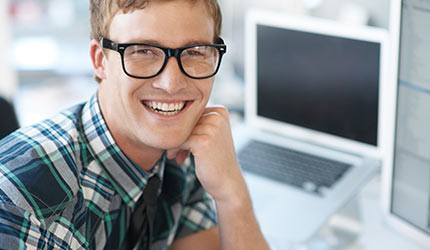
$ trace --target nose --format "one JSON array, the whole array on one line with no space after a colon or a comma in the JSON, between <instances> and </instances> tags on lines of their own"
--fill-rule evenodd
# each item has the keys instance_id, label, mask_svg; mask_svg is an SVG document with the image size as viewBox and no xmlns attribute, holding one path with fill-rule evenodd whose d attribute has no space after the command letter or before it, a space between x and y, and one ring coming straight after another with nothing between
<instances>
[{"instance_id":1,"label":"nose","mask_svg":"<svg viewBox=\"0 0 430 250\"><path fill-rule=\"evenodd\" d=\"M176 58L172 57L168 59L168 60L163 70L153 83L153 87L156 88L161 89L165 91L170 94L174 94L179 92L187 86L187 82L184 75L181 71L178 63Z\"/></svg>"}]
</instances>

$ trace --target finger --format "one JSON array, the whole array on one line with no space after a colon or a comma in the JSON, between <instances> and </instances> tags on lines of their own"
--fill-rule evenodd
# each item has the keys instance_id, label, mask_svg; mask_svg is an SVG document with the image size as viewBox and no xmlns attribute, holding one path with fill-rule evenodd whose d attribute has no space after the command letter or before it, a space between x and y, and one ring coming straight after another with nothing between
<instances>
[{"instance_id":1,"label":"finger","mask_svg":"<svg viewBox=\"0 0 430 250\"><path fill-rule=\"evenodd\" d=\"M217 104L213 105L211 105L206 107L205 109L217 109L222 108L220 109L225 109L227 108L223 105Z\"/></svg>"},{"instance_id":2,"label":"finger","mask_svg":"<svg viewBox=\"0 0 430 250\"><path fill-rule=\"evenodd\" d=\"M216 120L214 119L220 119L224 120L220 114L215 112L210 112L212 113L203 114L200 118L196 125L197 126L204 124L212 123Z\"/></svg>"},{"instance_id":3,"label":"finger","mask_svg":"<svg viewBox=\"0 0 430 250\"><path fill-rule=\"evenodd\" d=\"M203 114L206 113L215 112L219 113L223 115L228 115L228 111L224 106L218 105L216 106L212 106L206 107L204 111L203 110Z\"/></svg>"},{"instance_id":4,"label":"finger","mask_svg":"<svg viewBox=\"0 0 430 250\"><path fill-rule=\"evenodd\" d=\"M215 124L208 122L204 123L200 123L196 126L192 132L192 135L197 135L195 136L202 135L211 135L215 134L215 133L218 129L218 128Z\"/></svg>"},{"instance_id":5,"label":"finger","mask_svg":"<svg viewBox=\"0 0 430 250\"><path fill-rule=\"evenodd\" d=\"M219 114L224 118L228 120L229 118L229 114L228 109L221 105L215 105L217 106L212 106L205 108L204 112L202 113L205 114L215 112Z\"/></svg>"},{"instance_id":6,"label":"finger","mask_svg":"<svg viewBox=\"0 0 430 250\"><path fill-rule=\"evenodd\" d=\"M221 114L217 112L210 112L208 113L204 113L196 125L206 124L211 123L209 124L219 125L222 123L228 122L228 119L227 119Z\"/></svg>"}]
</instances>

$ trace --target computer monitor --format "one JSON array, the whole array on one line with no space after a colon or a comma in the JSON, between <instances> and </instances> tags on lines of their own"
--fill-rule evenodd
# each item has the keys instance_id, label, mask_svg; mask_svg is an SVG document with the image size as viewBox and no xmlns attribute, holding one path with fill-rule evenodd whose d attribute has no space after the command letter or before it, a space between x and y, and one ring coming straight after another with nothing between
<instances>
[{"instance_id":1,"label":"computer monitor","mask_svg":"<svg viewBox=\"0 0 430 250\"><path fill-rule=\"evenodd\" d=\"M393 120L394 128L392 150L384 171L384 214L387 221L393 228L416 240L426 247L430 249L430 34L429 30L430 18L430 0L392 0L390 28L392 36L394 82L397 87L397 99L395 107Z\"/></svg>"}]
</instances>

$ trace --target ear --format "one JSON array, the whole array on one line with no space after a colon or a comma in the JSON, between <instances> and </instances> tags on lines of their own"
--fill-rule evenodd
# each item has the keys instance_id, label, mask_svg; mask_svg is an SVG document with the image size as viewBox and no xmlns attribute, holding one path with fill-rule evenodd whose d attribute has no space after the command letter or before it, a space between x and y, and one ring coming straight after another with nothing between
<instances>
[{"instance_id":1,"label":"ear","mask_svg":"<svg viewBox=\"0 0 430 250\"><path fill-rule=\"evenodd\" d=\"M90 55L92 62L93 68L96 76L102 80L106 79L105 69L104 60L105 56L103 52L103 48L101 46L100 42L94 39L90 41Z\"/></svg>"}]
</instances>

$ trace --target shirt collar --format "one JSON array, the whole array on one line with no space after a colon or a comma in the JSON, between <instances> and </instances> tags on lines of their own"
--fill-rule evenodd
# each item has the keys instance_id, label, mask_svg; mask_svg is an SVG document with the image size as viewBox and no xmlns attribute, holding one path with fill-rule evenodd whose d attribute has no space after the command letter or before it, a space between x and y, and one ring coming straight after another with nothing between
<instances>
[{"instance_id":1,"label":"shirt collar","mask_svg":"<svg viewBox=\"0 0 430 250\"><path fill-rule=\"evenodd\" d=\"M144 171L131 160L125 154L119 147L114 140L106 124L100 109L97 94L96 92L85 105L82 114L82 124L85 137L91 153L94 159L98 164L90 164L89 167L96 165L100 166L107 176L113 186L125 203L133 207L142 194L148 179L153 175L158 174L161 180L163 175L166 158L165 152L160 159L150 171Z\"/></svg>"}]
</instances>

